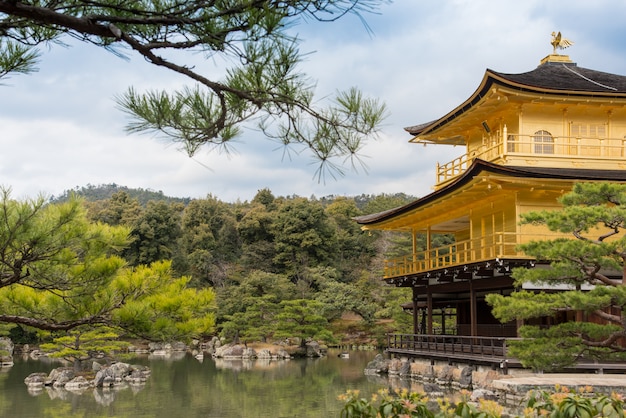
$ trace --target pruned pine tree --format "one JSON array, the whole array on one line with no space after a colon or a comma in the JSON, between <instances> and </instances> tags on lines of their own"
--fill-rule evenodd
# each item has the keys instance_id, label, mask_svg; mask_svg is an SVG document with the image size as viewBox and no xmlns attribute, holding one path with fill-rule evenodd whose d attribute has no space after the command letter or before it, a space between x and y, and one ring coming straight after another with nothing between
<instances>
[{"instance_id":1,"label":"pruned pine tree","mask_svg":"<svg viewBox=\"0 0 626 418\"><path fill-rule=\"evenodd\" d=\"M512 354L518 357L525 366L543 370L559 369L572 364L582 357L603 360L626 359L626 286L624 282L626 263L626 184L582 183L575 185L572 191L561 198L562 210L533 212L522 216L522 223L544 224L552 231L572 235L568 238L531 242L520 247L526 254L539 260L551 262L549 269L514 269L513 276L520 287L524 283L534 283L544 288L554 290L540 293L518 291L507 297L496 294L488 295L487 300L493 307L493 314L503 322L517 319L528 320L545 317L561 317L560 323L549 327L526 325L519 330L524 340L511 342Z\"/></svg>"},{"instance_id":2,"label":"pruned pine tree","mask_svg":"<svg viewBox=\"0 0 626 418\"><path fill-rule=\"evenodd\" d=\"M0 197L0 323L12 324L53 333L76 330L75 336L90 335L87 339L72 340L78 358L83 358L85 348L79 343L112 334L87 333L103 327L125 334L159 341L182 340L204 336L214 331L215 297L212 289L194 289L189 286L189 277L174 278L170 261L161 261L129 268L126 261L119 255L129 241L129 228L90 222L80 200L73 198L63 204L45 204L43 198L21 201L11 199L9 190L2 190Z\"/></svg>"}]
</instances>

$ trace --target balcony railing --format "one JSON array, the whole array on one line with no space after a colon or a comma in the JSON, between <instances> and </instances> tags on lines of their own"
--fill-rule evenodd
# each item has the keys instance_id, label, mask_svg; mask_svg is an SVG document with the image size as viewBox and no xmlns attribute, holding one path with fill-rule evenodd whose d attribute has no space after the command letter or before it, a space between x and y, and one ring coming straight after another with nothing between
<instances>
[{"instance_id":1,"label":"balcony railing","mask_svg":"<svg viewBox=\"0 0 626 418\"><path fill-rule=\"evenodd\" d=\"M501 232L473 239L456 242L445 246L423 251L397 258L385 260L384 269L384 277L387 278L425 272L433 270L500 258L513 258L526 259L530 258L517 250L517 245L523 242L540 239L554 239L556 235L544 236Z\"/></svg>"},{"instance_id":2,"label":"balcony railing","mask_svg":"<svg viewBox=\"0 0 626 418\"><path fill-rule=\"evenodd\" d=\"M508 134L503 135L494 135L492 143L472 152L459 157L447 163L437 165L437 181L438 185L454 178L465 172L474 160L478 158L490 162L497 162L508 156L512 157L552 159L559 158L565 158L569 160L580 160L593 158L595 160L623 160L626 156L626 138L595 138L573 137L539 137L534 135Z\"/></svg>"},{"instance_id":3,"label":"balcony railing","mask_svg":"<svg viewBox=\"0 0 626 418\"><path fill-rule=\"evenodd\" d=\"M449 363L453 361L466 362L470 364L477 363L490 364L500 368L506 374L508 368L523 368L519 360L511 356L507 346L509 342L521 339L510 337L498 337L447 335L417 334L387 334L387 352L393 355L422 357L445 361ZM592 370L599 374L609 370L624 372L626 365L623 361L608 361L602 362L592 359L579 358L575 365L567 369L572 370Z\"/></svg>"},{"instance_id":4,"label":"balcony railing","mask_svg":"<svg viewBox=\"0 0 626 418\"><path fill-rule=\"evenodd\" d=\"M461 336L417 334L388 334L387 351L391 353L400 354L419 355L442 358L448 360L469 360L500 364L506 366L509 361L513 360L508 356L506 344L507 338L499 337Z\"/></svg>"}]
</instances>

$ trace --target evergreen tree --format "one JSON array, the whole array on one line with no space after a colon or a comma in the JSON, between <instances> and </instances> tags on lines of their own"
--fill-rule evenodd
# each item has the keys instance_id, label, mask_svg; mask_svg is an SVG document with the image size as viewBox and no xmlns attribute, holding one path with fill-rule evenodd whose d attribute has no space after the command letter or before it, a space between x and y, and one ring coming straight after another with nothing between
<instances>
[{"instance_id":1,"label":"evergreen tree","mask_svg":"<svg viewBox=\"0 0 626 418\"><path fill-rule=\"evenodd\" d=\"M188 272L193 278L196 285L224 286L228 276L229 267L238 260L241 254L241 244L237 227L236 217L230 205L220 201L211 195L204 199L195 199L185 208L182 219L182 237L181 241L182 249L186 254L189 271Z\"/></svg>"},{"instance_id":2,"label":"evergreen tree","mask_svg":"<svg viewBox=\"0 0 626 418\"><path fill-rule=\"evenodd\" d=\"M299 338L301 347L305 346L308 339L322 339L330 342L334 340L332 334L328 328L328 322L325 317L321 314L322 304L316 301L305 299L295 299L281 302L281 311L277 316L276 331L275 336L288 338L295 337Z\"/></svg>"},{"instance_id":3,"label":"evergreen tree","mask_svg":"<svg viewBox=\"0 0 626 418\"><path fill-rule=\"evenodd\" d=\"M131 198L126 191L114 192L110 199L106 200L85 201L85 205L88 210L88 215L91 220L108 224L114 226L119 225L132 226L142 214L142 208L137 199Z\"/></svg>"},{"instance_id":4,"label":"evergreen tree","mask_svg":"<svg viewBox=\"0 0 626 418\"><path fill-rule=\"evenodd\" d=\"M546 328L533 325L522 326L520 333L525 340L512 342L511 351L527 367L544 370L558 369L571 364L581 357L606 360L626 358L626 290L624 270L626 266L626 185L603 183L581 183L574 186L573 190L560 198L563 210L533 212L522 216L522 222L547 226L552 231L570 235L570 237L526 243L520 247L524 252L542 262L550 262L550 268L516 269L513 274L517 285L532 283L551 290L537 294L527 291L518 291L507 297L496 294L488 295L487 300L493 307L493 314L503 322L519 319L530 320L545 317L562 317L570 320Z\"/></svg>"},{"instance_id":5,"label":"evergreen tree","mask_svg":"<svg viewBox=\"0 0 626 418\"><path fill-rule=\"evenodd\" d=\"M132 225L131 236L132 241L124 252L124 256L132 266L147 264L161 260L170 260L177 254L178 246L178 239L182 236L181 225L181 214L184 208L178 203L169 204L162 201L150 201L145 209Z\"/></svg>"},{"instance_id":6,"label":"evergreen tree","mask_svg":"<svg viewBox=\"0 0 626 418\"><path fill-rule=\"evenodd\" d=\"M125 333L151 339L185 339L205 335L214 330L214 294L211 289L197 290L189 288L187 278L172 278L170 262L160 262L130 269L119 255L128 243L129 228L89 222L80 200L73 198L62 204L44 204L43 199L17 201L10 199L9 191L4 189L0 203L0 322L52 332L64 332L76 329L77 335L101 327L110 327Z\"/></svg>"},{"instance_id":7,"label":"evergreen tree","mask_svg":"<svg viewBox=\"0 0 626 418\"><path fill-rule=\"evenodd\" d=\"M329 220L323 208L319 203L310 201L304 198L295 198L285 202L280 206L274 224L274 231L276 254L274 261L284 269L294 282L305 279L306 268L317 266L324 263L331 263L336 255L337 244L335 230Z\"/></svg>"}]
</instances>

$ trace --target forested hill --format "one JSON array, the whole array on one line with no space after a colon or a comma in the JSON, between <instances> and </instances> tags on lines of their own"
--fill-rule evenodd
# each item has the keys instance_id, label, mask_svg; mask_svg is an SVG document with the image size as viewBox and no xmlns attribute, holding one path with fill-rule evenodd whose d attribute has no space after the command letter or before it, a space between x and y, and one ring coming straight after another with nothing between
<instances>
[{"instance_id":1,"label":"forested hill","mask_svg":"<svg viewBox=\"0 0 626 418\"><path fill-rule=\"evenodd\" d=\"M268 189L262 189L249 201L224 202L209 194L203 198L172 198L155 191L110 184L97 186L89 185L64 192L62 196L53 198L51 204L72 203L72 195L83 198L86 219L95 225L127 228L129 243L118 252L125 264L138 271L164 261L172 263L168 273L177 278L184 278L190 287L200 290L211 289L215 294L216 305L212 313L215 322L214 333L229 340L267 341L288 336L311 338L318 336L326 341L344 342L382 340L387 332L410 330L412 317L402 310L402 304L411 301L411 293L407 289L388 286L381 280L384 260L410 254L414 244L410 235L383 231L363 232L353 217L379 212L403 205L416 199L405 194L312 197L276 196ZM297 314L320 321L312 332L286 328L300 322ZM418 237L419 248L425 248L423 237Z\"/></svg>"},{"instance_id":2,"label":"forested hill","mask_svg":"<svg viewBox=\"0 0 626 418\"><path fill-rule=\"evenodd\" d=\"M115 193L124 192L132 199L136 199L140 205L145 207L149 201L163 201L167 203L182 203L186 205L193 199L189 197L181 198L167 196L161 191L155 191L150 189L136 188L131 188L113 183L110 184L77 186L73 189L64 191L60 196L54 196L50 199L52 203L60 203L68 200L71 195L75 194L89 201L109 200ZM369 209L372 213L385 210L395 206L415 200L416 197L402 193L395 193L393 194L362 194L348 198L355 202L356 207L360 210ZM339 197L334 195L328 195L314 200L318 200L323 206L327 206ZM294 195L292 198L298 197Z\"/></svg>"},{"instance_id":3,"label":"forested hill","mask_svg":"<svg viewBox=\"0 0 626 418\"><path fill-rule=\"evenodd\" d=\"M89 201L107 200L111 198L115 193L124 192L131 198L137 200L141 206L146 206L149 201L163 201L169 203L179 203L188 204L192 199L188 197L182 198L171 197L164 195L162 191L156 191L148 189L138 188L131 188L111 183L97 186L89 184L66 191L61 195L51 197L51 203L58 203L67 201L72 194L80 196Z\"/></svg>"}]
</instances>

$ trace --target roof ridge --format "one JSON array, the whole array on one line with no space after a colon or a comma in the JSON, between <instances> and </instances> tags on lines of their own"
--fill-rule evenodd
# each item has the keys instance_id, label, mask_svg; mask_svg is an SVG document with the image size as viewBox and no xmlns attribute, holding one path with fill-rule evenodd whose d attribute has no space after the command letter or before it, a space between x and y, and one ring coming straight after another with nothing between
<instances>
[{"instance_id":1,"label":"roof ridge","mask_svg":"<svg viewBox=\"0 0 626 418\"><path fill-rule=\"evenodd\" d=\"M613 87L602 84L591 79L583 75L564 64L561 64L565 69L582 78L585 80L590 82L601 87L609 89L614 91L618 91L618 89Z\"/></svg>"}]
</instances>

